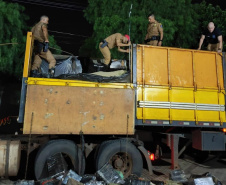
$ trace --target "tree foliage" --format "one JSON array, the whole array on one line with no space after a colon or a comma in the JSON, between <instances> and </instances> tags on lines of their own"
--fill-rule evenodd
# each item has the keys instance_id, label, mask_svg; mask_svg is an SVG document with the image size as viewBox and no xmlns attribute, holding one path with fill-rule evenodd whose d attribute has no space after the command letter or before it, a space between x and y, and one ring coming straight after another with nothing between
<instances>
[{"instance_id":1,"label":"tree foliage","mask_svg":"<svg viewBox=\"0 0 226 185\"><path fill-rule=\"evenodd\" d=\"M23 66L22 62L24 57L23 54L25 46L25 40L24 31L27 29L25 21L29 18L28 17L22 13L25 9L23 7L17 4L11 3L7 3L1 0L0 1L0 28L1 32L0 37L0 72L3 73L10 75L15 74L15 75L19 75L22 70ZM6 43L14 43L12 44L3 45Z\"/></svg>"},{"instance_id":2,"label":"tree foliage","mask_svg":"<svg viewBox=\"0 0 226 185\"><path fill-rule=\"evenodd\" d=\"M210 4L203 2L200 4L192 4L190 0L126 0L122 1L116 0L89 0L89 4L85 12L85 17L89 23L93 25L93 33L92 38L85 42L79 53L83 55L86 53L92 53L94 57L100 57L101 55L98 49L99 42L111 34L118 32L124 34L128 34L129 30L132 42L135 43L143 43L146 34L148 22L147 15L152 12L155 16L157 21L162 23L164 31L163 47L164 46L197 49L200 37L202 32L201 28L206 27L209 21L215 21L222 31L224 29L225 19L225 12L218 7L214 7ZM119 52L112 51L113 57L120 57ZM132 3L132 10L129 18L129 14Z\"/></svg>"},{"instance_id":3,"label":"tree foliage","mask_svg":"<svg viewBox=\"0 0 226 185\"><path fill-rule=\"evenodd\" d=\"M208 23L210 22L214 22L215 26L217 26L222 32L223 38L225 37L226 31L225 33L226 25L226 11L221 9L219 6L214 6L211 4L207 4L204 0L203 2L194 6L195 11L198 12L199 12L198 21L199 22L198 29L200 32L207 28ZM226 46L226 42L223 42L223 50L225 50Z\"/></svg>"},{"instance_id":4,"label":"tree foliage","mask_svg":"<svg viewBox=\"0 0 226 185\"><path fill-rule=\"evenodd\" d=\"M10 76L14 76L21 80L22 74L24 58L25 51L26 37L26 32L32 30L28 27L26 22L29 18L24 12L25 8L17 3L10 3L0 0L0 74ZM49 41L50 39L50 46L54 46L55 48L60 49L60 47L56 45L56 42L53 37L50 36ZM54 53L61 53L57 49Z\"/></svg>"}]
</instances>

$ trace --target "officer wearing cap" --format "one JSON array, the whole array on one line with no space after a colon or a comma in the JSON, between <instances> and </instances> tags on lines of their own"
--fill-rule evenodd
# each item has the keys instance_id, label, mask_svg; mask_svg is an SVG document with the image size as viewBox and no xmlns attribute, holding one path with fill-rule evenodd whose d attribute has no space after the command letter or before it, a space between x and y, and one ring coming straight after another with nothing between
<instances>
[{"instance_id":1,"label":"officer wearing cap","mask_svg":"<svg viewBox=\"0 0 226 185\"><path fill-rule=\"evenodd\" d=\"M107 71L110 67L110 63L111 57L110 49L115 48L113 47L118 47L118 51L122 52L129 53L129 49L125 49L127 50L120 48L126 46L130 46L131 44L130 40L130 36L128 35L124 35L124 36L120 33L116 33L109 36L99 43L99 48L102 54L103 54L104 60L104 64Z\"/></svg>"},{"instance_id":2,"label":"officer wearing cap","mask_svg":"<svg viewBox=\"0 0 226 185\"><path fill-rule=\"evenodd\" d=\"M31 74L33 77L37 77L39 73L38 71L42 62L42 59L45 59L49 64L48 78L49 77L53 77L54 73L55 65L56 65L56 61L51 52L48 48L48 42L49 44L48 35L47 25L49 21L49 19L48 17L44 15L45 16L41 16L40 20L31 30L34 37L34 54L35 52L34 60L33 64L31 68Z\"/></svg>"},{"instance_id":3,"label":"officer wearing cap","mask_svg":"<svg viewBox=\"0 0 226 185\"><path fill-rule=\"evenodd\" d=\"M223 42L222 35L221 31L217 28L215 26L213 22L209 22L209 23L206 30L202 33L199 44L198 50L200 50L203 43L204 39L206 39L208 43L207 50L210 51L222 52L222 45L223 47L222 42Z\"/></svg>"},{"instance_id":4,"label":"officer wearing cap","mask_svg":"<svg viewBox=\"0 0 226 185\"><path fill-rule=\"evenodd\" d=\"M163 35L163 29L162 24L156 21L155 18L154 14L149 14L148 17L149 25L148 23L147 33L145 39L145 43L151 45L156 46L160 46L162 45Z\"/></svg>"}]
</instances>

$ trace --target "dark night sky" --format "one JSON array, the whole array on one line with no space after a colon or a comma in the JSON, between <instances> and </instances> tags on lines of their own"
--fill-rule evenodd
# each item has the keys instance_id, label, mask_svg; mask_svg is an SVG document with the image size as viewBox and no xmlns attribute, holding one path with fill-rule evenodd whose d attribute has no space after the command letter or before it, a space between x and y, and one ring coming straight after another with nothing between
<instances>
[{"instance_id":1,"label":"dark night sky","mask_svg":"<svg viewBox=\"0 0 226 185\"><path fill-rule=\"evenodd\" d=\"M84 17L83 10L88 6L88 0L6 0L7 2L18 3L26 8L25 12L30 18L27 25L32 26L39 21L41 15L47 15L50 19L48 29L49 27L49 34L54 36L58 44L62 49L75 55L78 55L78 51L84 40L88 37L92 35L92 26L88 23ZM206 2L215 5L220 5L222 9L226 9L226 5L225 0L206 0ZM202 2L202 0L192 0L192 3L198 3ZM52 31L62 32L63 33L50 32Z\"/></svg>"},{"instance_id":2,"label":"dark night sky","mask_svg":"<svg viewBox=\"0 0 226 185\"><path fill-rule=\"evenodd\" d=\"M226 8L226 1L224 0L205 0L206 2L211 4L215 6L218 5L222 8L221 9L225 10ZM193 3L200 3L204 0L192 0Z\"/></svg>"}]
</instances>

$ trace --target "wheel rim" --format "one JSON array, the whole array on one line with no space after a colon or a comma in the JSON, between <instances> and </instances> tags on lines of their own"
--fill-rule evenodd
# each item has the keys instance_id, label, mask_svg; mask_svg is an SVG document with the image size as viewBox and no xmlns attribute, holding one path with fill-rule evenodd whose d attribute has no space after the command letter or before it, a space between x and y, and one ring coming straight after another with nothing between
<instances>
[{"instance_id":1,"label":"wheel rim","mask_svg":"<svg viewBox=\"0 0 226 185\"><path fill-rule=\"evenodd\" d=\"M113 155L109 161L109 162L113 167L115 169L122 172L124 176L124 178L128 177L131 174L132 170L133 163L132 161L132 157L128 154L124 152L119 152L121 153L115 153L117 154Z\"/></svg>"}]
</instances>

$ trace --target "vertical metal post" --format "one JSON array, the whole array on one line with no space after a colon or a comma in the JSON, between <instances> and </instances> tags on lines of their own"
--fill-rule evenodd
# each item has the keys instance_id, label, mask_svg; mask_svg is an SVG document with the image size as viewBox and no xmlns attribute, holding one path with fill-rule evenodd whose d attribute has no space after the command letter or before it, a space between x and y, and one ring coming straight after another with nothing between
<instances>
[{"instance_id":1,"label":"vertical metal post","mask_svg":"<svg viewBox=\"0 0 226 185\"><path fill-rule=\"evenodd\" d=\"M145 102L145 65L144 61L145 63L144 52L144 46L142 46L142 101L144 101L144 106L142 108L142 120L143 124L145 121L144 116Z\"/></svg>"},{"instance_id":2,"label":"vertical metal post","mask_svg":"<svg viewBox=\"0 0 226 185\"><path fill-rule=\"evenodd\" d=\"M179 168L178 159L178 152L179 136L176 134L172 134L171 137L171 169L177 169Z\"/></svg>"},{"instance_id":3,"label":"vertical metal post","mask_svg":"<svg viewBox=\"0 0 226 185\"><path fill-rule=\"evenodd\" d=\"M131 4L129 15L129 30L130 42L132 37L131 36L130 30L131 28L131 22L130 18L132 10L132 8L133 4ZM131 69L131 57L132 57L131 53L131 49L132 49L130 44L129 49L129 69Z\"/></svg>"}]
</instances>

